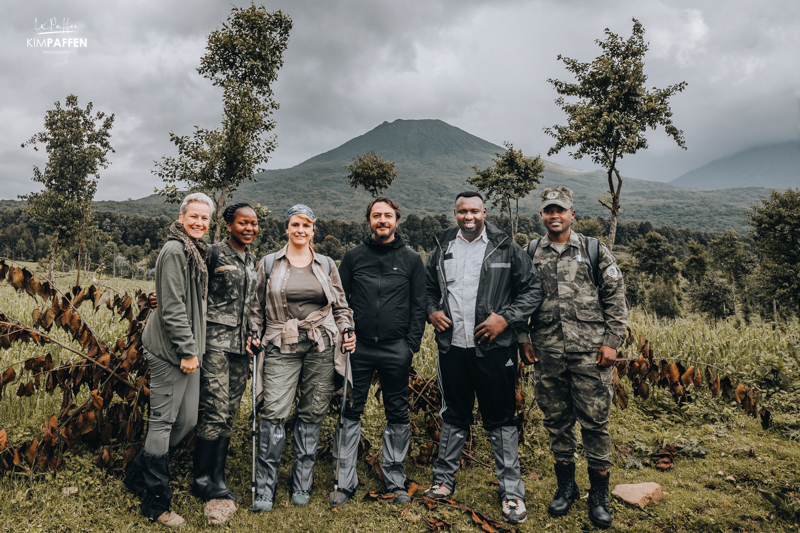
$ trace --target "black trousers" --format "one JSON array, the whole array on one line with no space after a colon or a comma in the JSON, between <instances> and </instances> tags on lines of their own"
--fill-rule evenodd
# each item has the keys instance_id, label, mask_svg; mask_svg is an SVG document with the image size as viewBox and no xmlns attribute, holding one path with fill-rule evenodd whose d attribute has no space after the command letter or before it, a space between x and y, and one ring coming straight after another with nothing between
<instances>
[{"instance_id":1,"label":"black trousers","mask_svg":"<svg viewBox=\"0 0 800 533\"><path fill-rule=\"evenodd\" d=\"M442 395L442 408L440 415L444 421L454 426L465 429L474 423L473 412L474 402L477 397L484 428L488 431L499 427L515 425L515 377L517 365L517 345L506 348L498 348L488 351L484 357L478 357L474 348L463 348L452 346L447 353L439 353L438 365L439 385Z\"/></svg>"},{"instance_id":2,"label":"black trousers","mask_svg":"<svg viewBox=\"0 0 800 533\"><path fill-rule=\"evenodd\" d=\"M376 342L359 338L354 352L350 357L350 362L353 381L353 406L346 405L344 415L348 419L359 420L366 403L374 371L378 370L387 423L394 424L408 423L408 378L413 354L403 339Z\"/></svg>"}]
</instances>

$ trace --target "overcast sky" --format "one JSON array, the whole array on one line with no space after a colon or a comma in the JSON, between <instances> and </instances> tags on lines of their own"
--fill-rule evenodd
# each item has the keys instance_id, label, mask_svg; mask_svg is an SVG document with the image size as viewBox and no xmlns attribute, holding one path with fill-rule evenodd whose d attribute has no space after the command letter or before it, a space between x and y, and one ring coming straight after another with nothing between
<instances>
[{"instance_id":1,"label":"overcast sky","mask_svg":"<svg viewBox=\"0 0 800 533\"><path fill-rule=\"evenodd\" d=\"M645 60L649 88L688 81L688 88L671 99L675 125L684 131L688 150L684 152L660 130L648 133L650 149L620 162L623 175L666 182L711 161L751 146L800 139L800 68L800 3L795 0L653 1L535 0L277 0L263 2L269 10L283 9L294 21L284 65L274 89L281 108L275 115L279 145L266 168L287 168L339 145L389 120L437 118L496 144L509 141L529 155L541 154L548 160L575 168L592 169L590 161L574 161L565 153L545 156L553 142L541 128L566 122L548 78L570 80L557 54L589 62L601 52L594 42L606 28L628 38L634 16L642 23L651 46ZM43 128L44 113L72 92L83 106L91 100L96 109L115 114L110 168L102 171L97 199L135 199L150 194L160 182L151 172L153 161L173 152L168 133L189 134L195 125L214 129L221 119L221 92L196 72L207 36L227 18L232 4L220 1L31 1L4 4L0 60L0 198L9 199L33 190L32 165L44 165L44 154L19 145ZM86 39L86 48L43 48L26 46L38 33L49 29L50 19L72 26L69 36Z\"/></svg>"}]
</instances>

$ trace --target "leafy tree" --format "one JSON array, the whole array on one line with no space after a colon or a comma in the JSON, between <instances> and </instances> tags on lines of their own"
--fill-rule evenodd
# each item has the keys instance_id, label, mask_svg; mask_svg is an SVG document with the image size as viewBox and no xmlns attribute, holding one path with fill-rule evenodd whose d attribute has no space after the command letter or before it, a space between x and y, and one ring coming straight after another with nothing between
<instances>
[{"instance_id":1,"label":"leafy tree","mask_svg":"<svg viewBox=\"0 0 800 533\"><path fill-rule=\"evenodd\" d=\"M78 272L76 284L80 285L81 253L86 227L92 220L92 202L96 191L100 168L107 168L110 163L106 156L109 151L114 152L109 141L114 115L107 116L102 111L92 115L93 104L89 102L85 109L79 107L77 96L71 94L66 97L64 108L57 100L54 108L45 114L45 130L31 137L22 147L31 145L38 151L37 144L42 144L49 157L43 172L35 165L33 180L45 186L42 191L19 196L27 202L26 212L37 221L46 232L52 234L48 278L54 282L54 265L59 252L78 239Z\"/></svg>"},{"instance_id":2,"label":"leafy tree","mask_svg":"<svg viewBox=\"0 0 800 533\"><path fill-rule=\"evenodd\" d=\"M346 250L339 239L331 235L327 235L323 240L323 241L315 246L315 251L321 254L328 256L336 261L341 260Z\"/></svg>"},{"instance_id":3,"label":"leafy tree","mask_svg":"<svg viewBox=\"0 0 800 533\"><path fill-rule=\"evenodd\" d=\"M170 140L178 149L178 157L164 156L153 171L166 183L165 189L155 191L169 202L179 202L186 191L179 189L175 184L188 183L190 192L203 191L212 195L216 202L214 241L220 241L222 213L226 201L245 179L253 180L276 146L276 135L264 136L275 128L275 122L270 116L280 106L273 99L272 84L276 81L278 71L283 65L283 54L287 46L292 20L280 10L270 14L264 6L252 5L248 8L233 7L226 23L209 35L205 54L202 58L198 73L211 80L213 85L223 88L223 119L219 129L209 130L196 126L193 136L179 136L170 131Z\"/></svg>"},{"instance_id":4,"label":"leafy tree","mask_svg":"<svg viewBox=\"0 0 800 533\"><path fill-rule=\"evenodd\" d=\"M693 284L689 291L689 299L693 310L704 314L710 318L713 318L715 322L719 319L723 319L734 314L735 305L733 295L733 287L724 280L715 275L706 275L697 282Z\"/></svg>"},{"instance_id":5,"label":"leafy tree","mask_svg":"<svg viewBox=\"0 0 800 533\"><path fill-rule=\"evenodd\" d=\"M403 219L398 226L398 231L403 237L407 245L413 248L421 247L426 250L432 250L436 243L435 238L436 235L451 225L451 221L443 214L434 216L428 215L421 218L412 213Z\"/></svg>"},{"instance_id":6,"label":"leafy tree","mask_svg":"<svg viewBox=\"0 0 800 533\"><path fill-rule=\"evenodd\" d=\"M772 299L793 310L800 316L800 189L788 189L782 192L772 191L769 197L761 198L761 204L753 205L747 221L753 228L753 236L762 258L759 270L762 284Z\"/></svg>"},{"instance_id":7,"label":"leafy tree","mask_svg":"<svg viewBox=\"0 0 800 533\"><path fill-rule=\"evenodd\" d=\"M602 235L602 227L599 222L590 217L585 217L579 220L576 218L572 225L571 229L586 236L598 238Z\"/></svg>"},{"instance_id":8,"label":"leafy tree","mask_svg":"<svg viewBox=\"0 0 800 533\"><path fill-rule=\"evenodd\" d=\"M684 263L682 273L685 278L691 282L696 283L700 282L709 270L710 257L704 246L691 239L687 246L689 254Z\"/></svg>"},{"instance_id":9,"label":"leafy tree","mask_svg":"<svg viewBox=\"0 0 800 533\"><path fill-rule=\"evenodd\" d=\"M644 307L646 300L646 296L645 292L646 282L643 275L639 272L634 270L633 265L629 262L623 261L618 265L623 274L625 290L625 296L628 308L639 307Z\"/></svg>"},{"instance_id":10,"label":"leafy tree","mask_svg":"<svg viewBox=\"0 0 800 533\"><path fill-rule=\"evenodd\" d=\"M669 281L675 280L678 270L676 262L674 247L662 235L652 230L644 238L640 237L629 246L629 251L635 258L634 270L650 277L653 282L659 277Z\"/></svg>"},{"instance_id":11,"label":"leafy tree","mask_svg":"<svg viewBox=\"0 0 800 533\"><path fill-rule=\"evenodd\" d=\"M472 184L485 194L486 200L492 202L493 207L500 207L501 211L508 214L511 227L511 237L515 239L519 226L519 200L527 195L537 187L543 177L544 164L538 154L535 158L524 157L522 150L515 150L510 142L504 142L507 151L500 153L495 153L494 165L481 170L475 164L471 166L476 175L467 179L468 183ZM515 209L515 215L512 211L512 202Z\"/></svg>"},{"instance_id":12,"label":"leafy tree","mask_svg":"<svg viewBox=\"0 0 800 533\"><path fill-rule=\"evenodd\" d=\"M648 147L645 135L646 129L662 126L681 148L686 149L682 131L673 126L669 98L685 89L687 83L681 82L663 89L652 88L649 92L645 87L647 77L644 73L644 56L649 46L644 40L644 27L634 18L632 35L627 41L607 29L603 30L607 39L594 41L604 52L590 63L584 63L559 55L558 59L564 62L567 70L575 76L577 83L548 79L559 95L555 103L567 113L568 123L543 130L556 139L556 143L547 153L552 155L567 147L578 147L568 154L576 160L589 155L593 162L607 170L608 192L599 202L611 211L608 247L613 250L618 215L621 211L620 200L622 180L617 164L626 154L633 154ZM574 97L578 100L569 104L564 98Z\"/></svg>"},{"instance_id":13,"label":"leafy tree","mask_svg":"<svg viewBox=\"0 0 800 533\"><path fill-rule=\"evenodd\" d=\"M379 156L377 156L373 150L362 155L358 155L354 158L352 163L345 166L349 173L346 177L351 187L355 189L361 186L375 198L381 195L381 192L389 187L398 174L393 161L388 161Z\"/></svg>"},{"instance_id":14,"label":"leafy tree","mask_svg":"<svg viewBox=\"0 0 800 533\"><path fill-rule=\"evenodd\" d=\"M739 292L739 298L743 300L745 309L749 315L749 304L747 296L747 277L754 265L754 258L746 251L741 237L730 229L710 242L711 255L714 261L720 269L731 288L734 308L733 313L737 316L737 288Z\"/></svg>"},{"instance_id":15,"label":"leafy tree","mask_svg":"<svg viewBox=\"0 0 800 533\"><path fill-rule=\"evenodd\" d=\"M650 288L646 290L647 302L647 308L661 318L676 318L680 316L681 312L678 297L678 292L673 281L664 281L661 277L657 277Z\"/></svg>"}]
</instances>

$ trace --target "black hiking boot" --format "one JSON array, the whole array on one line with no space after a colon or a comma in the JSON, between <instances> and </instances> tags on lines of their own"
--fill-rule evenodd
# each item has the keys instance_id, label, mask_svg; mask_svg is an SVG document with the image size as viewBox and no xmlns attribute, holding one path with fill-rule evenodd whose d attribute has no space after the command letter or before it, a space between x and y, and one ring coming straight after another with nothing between
<instances>
[{"instance_id":1,"label":"black hiking boot","mask_svg":"<svg viewBox=\"0 0 800 533\"><path fill-rule=\"evenodd\" d=\"M590 468L588 470L591 486L588 500L590 521L597 527L604 529L610 528L612 521L609 509L609 482L610 472L603 475L597 470Z\"/></svg>"},{"instance_id":2,"label":"black hiking boot","mask_svg":"<svg viewBox=\"0 0 800 533\"><path fill-rule=\"evenodd\" d=\"M234 499L232 493L228 487L219 485L215 475L219 476L220 466L224 470L224 456L220 458L220 443L225 439L207 440L197 437L194 454L194 480L192 486L192 494L206 501L214 499Z\"/></svg>"},{"instance_id":3,"label":"black hiking boot","mask_svg":"<svg viewBox=\"0 0 800 533\"><path fill-rule=\"evenodd\" d=\"M574 501L578 499L580 493L574 477L575 471L575 466L572 462L567 464L557 461L554 466L558 486L553 499L548 508L548 512L553 516L557 517L566 515Z\"/></svg>"}]
</instances>

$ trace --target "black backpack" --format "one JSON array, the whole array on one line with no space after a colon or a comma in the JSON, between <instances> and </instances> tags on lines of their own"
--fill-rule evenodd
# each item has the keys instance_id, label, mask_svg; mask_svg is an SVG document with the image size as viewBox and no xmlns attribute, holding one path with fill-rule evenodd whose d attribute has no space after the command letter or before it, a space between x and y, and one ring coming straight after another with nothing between
<instances>
[{"instance_id":1,"label":"black backpack","mask_svg":"<svg viewBox=\"0 0 800 533\"><path fill-rule=\"evenodd\" d=\"M591 267L590 271L593 283L598 287L602 282L602 278L599 271L599 241L597 238L589 237L585 237L587 250ZM526 250L532 260L539 245L541 238L536 238L528 243Z\"/></svg>"}]
</instances>

